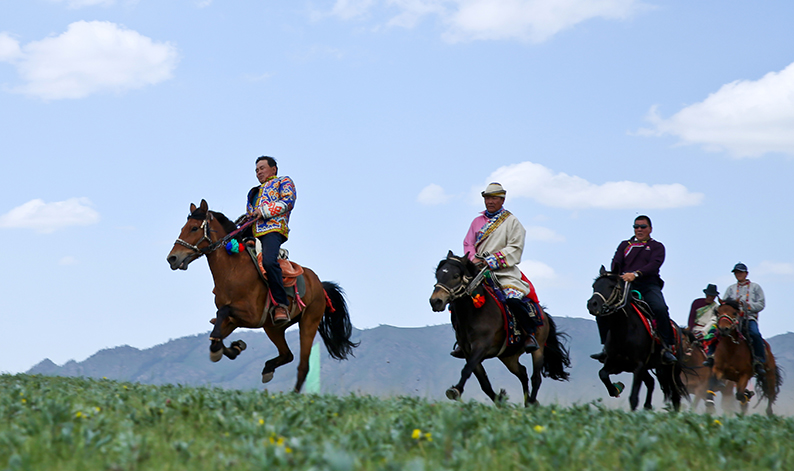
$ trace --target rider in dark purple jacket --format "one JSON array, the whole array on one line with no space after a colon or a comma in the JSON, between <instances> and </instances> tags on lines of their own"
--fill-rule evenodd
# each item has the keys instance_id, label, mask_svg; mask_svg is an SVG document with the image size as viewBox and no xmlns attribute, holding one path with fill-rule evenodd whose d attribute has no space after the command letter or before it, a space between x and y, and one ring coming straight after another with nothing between
<instances>
[{"instance_id":1,"label":"rider in dark purple jacket","mask_svg":"<svg viewBox=\"0 0 794 471\"><path fill-rule=\"evenodd\" d=\"M657 328L664 344L662 360L666 363L676 362L676 358L669 347L674 344L673 332L669 317L669 310L662 293L664 283L659 274L660 268L665 258L665 245L649 237L652 230L652 225L649 217L643 215L636 218L633 225L635 236L620 243L613 257L611 271L620 275L623 280L631 283L631 289L639 291L643 299L651 308L655 316ZM597 318L601 343L605 342L607 331L601 318ZM607 354L603 351L590 356L602 362Z\"/></svg>"}]
</instances>

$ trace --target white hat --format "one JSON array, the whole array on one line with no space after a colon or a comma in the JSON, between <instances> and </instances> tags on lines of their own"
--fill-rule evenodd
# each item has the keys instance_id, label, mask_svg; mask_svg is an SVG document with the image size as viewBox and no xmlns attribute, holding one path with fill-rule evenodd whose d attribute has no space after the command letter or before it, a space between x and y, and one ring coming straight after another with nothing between
<instances>
[{"instance_id":1,"label":"white hat","mask_svg":"<svg viewBox=\"0 0 794 471\"><path fill-rule=\"evenodd\" d=\"M506 192L500 183L493 182L488 184L487 189L480 194L484 197L487 196L492 196L505 197Z\"/></svg>"}]
</instances>

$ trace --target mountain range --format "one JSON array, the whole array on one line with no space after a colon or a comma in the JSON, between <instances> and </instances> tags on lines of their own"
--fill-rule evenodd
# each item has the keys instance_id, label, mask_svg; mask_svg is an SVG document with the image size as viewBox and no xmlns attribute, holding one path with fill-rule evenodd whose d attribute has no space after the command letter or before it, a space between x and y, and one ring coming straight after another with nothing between
<instances>
[{"instance_id":1,"label":"mountain range","mask_svg":"<svg viewBox=\"0 0 794 471\"><path fill-rule=\"evenodd\" d=\"M265 385L261 384L261 371L266 360L276 356L276 350L262 330L237 330L227 341L242 339L248 347L236 360L223 359L216 364L209 361L209 332L177 339L146 349L122 346L102 350L81 362L70 361L59 367L47 358L26 372L32 374L101 378L150 384L176 384L234 389L260 389L272 392L293 390L297 374L298 330L287 331L287 341L297 360L278 369L273 380ZM403 328L384 325L364 330L354 329L352 340L361 343L349 360L339 361L330 358L323 347L320 361L321 393L334 395L414 396L445 402L445 389L458 382L465 361L449 356L455 341L451 324L416 328ZM627 392L617 399L609 397L598 377L599 364L588 357L600 349L595 321L589 319L561 317L555 319L559 330L566 334L571 361L570 380L562 382L544 378L538 397L540 403L567 405L601 401L605 406L628 408ZM521 383L495 358L483 363L494 390L505 389L513 402L521 402ZM794 371L794 333L786 333L767 339L783 371ZM780 414L794 415L794 390L784 379L784 383L774 410ZM464 400L488 401L473 375L467 383L463 396ZM625 374L613 376L613 381L621 381L630 387L631 375ZM654 402L657 408L662 406L661 393L657 385ZM530 356L522 356L522 363L531 371ZM763 407L751 408L752 412L763 412ZM315 342L322 342L318 335Z\"/></svg>"}]
</instances>

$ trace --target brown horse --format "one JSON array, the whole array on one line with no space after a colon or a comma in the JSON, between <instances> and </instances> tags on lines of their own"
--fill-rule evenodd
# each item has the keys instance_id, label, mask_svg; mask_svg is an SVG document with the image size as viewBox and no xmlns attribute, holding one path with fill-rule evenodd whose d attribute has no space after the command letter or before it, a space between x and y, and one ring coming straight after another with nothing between
<instances>
[{"instance_id":1,"label":"brown horse","mask_svg":"<svg viewBox=\"0 0 794 471\"><path fill-rule=\"evenodd\" d=\"M695 411L700 401L704 401L707 408L714 406L713 394L720 391L722 395L721 405L724 412L733 409L733 402L732 395L736 384L731 381L726 381L722 384L716 385L716 389L709 389L709 382L711 375L711 369L703 365L706 355L701 344L687 328L682 330L683 367L681 375L682 380L689 392L694 395L694 399L691 403L691 410Z\"/></svg>"},{"instance_id":2,"label":"brown horse","mask_svg":"<svg viewBox=\"0 0 794 471\"><path fill-rule=\"evenodd\" d=\"M251 258L246 253L228 253L224 246L239 232L237 226L221 213L208 210L208 203L202 199L200 206L190 204L190 213L173 248L167 256L167 260L172 270L180 269L186 270L191 262L206 254L215 285L213 290L217 312L214 321L214 328L210 335L210 359L214 362L219 361L224 355L233 360L245 349L245 344L239 340L234 342L227 348L222 341L238 327L249 328L263 328L278 350L278 356L267 361L262 372L262 382L267 383L272 379L276 368L292 361L293 357L285 338L285 328L298 323L300 331L300 359L298 367L298 376L294 391L299 393L309 370L309 357L314 338L319 329L322 338L330 355L339 360L346 359L357 345L350 341L352 330L346 303L341 288L333 282L321 282L312 270L304 267L305 294L300 298L305 307L285 325L275 326L270 315L265 310L269 294L267 285L262 279Z\"/></svg>"},{"instance_id":3,"label":"brown horse","mask_svg":"<svg viewBox=\"0 0 794 471\"><path fill-rule=\"evenodd\" d=\"M713 355L714 365L711 370L710 384L712 391L721 382L733 380L736 384L736 398L740 402L742 414L746 413L749 401L754 394L747 389L749 380L755 376L756 384L762 396L768 399L766 414L773 415L772 405L776 399L782 383L781 370L777 365L768 343L765 342L766 354L765 375L755 375L752 362L751 345L739 329L740 313L738 304L733 301L729 301L717 308L718 320L719 340ZM707 404L707 411L713 413L713 402L710 411Z\"/></svg>"},{"instance_id":4,"label":"brown horse","mask_svg":"<svg viewBox=\"0 0 794 471\"><path fill-rule=\"evenodd\" d=\"M560 340L566 334L558 333L553 319L545 312L543 325L538 327L535 334L539 348L532 353L533 371L531 379L533 388L530 393L527 369L518 360L524 352L524 344L508 345L504 319L497 300L487 293L481 283L475 282L476 286L469 286L475 278L478 270L467 256L457 257L450 251L446 259L441 261L436 271L436 285L429 301L434 312L440 312L450 305L457 341L467 361L462 371L460 381L446 391L446 396L453 401L459 399L463 392L465 383L473 372L484 392L495 403L505 398L505 390L496 395L482 365L484 359L498 357L510 372L517 376L522 384L525 406L535 403L543 375L559 381L567 380L569 375L564 369L571 366L568 351ZM482 296L483 304L475 306L472 295Z\"/></svg>"}]
</instances>

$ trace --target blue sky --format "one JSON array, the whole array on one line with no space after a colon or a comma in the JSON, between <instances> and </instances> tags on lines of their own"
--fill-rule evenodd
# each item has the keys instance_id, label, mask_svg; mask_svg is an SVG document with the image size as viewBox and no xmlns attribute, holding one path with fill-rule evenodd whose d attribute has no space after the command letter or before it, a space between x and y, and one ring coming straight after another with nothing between
<instances>
[{"instance_id":1,"label":"blue sky","mask_svg":"<svg viewBox=\"0 0 794 471\"><path fill-rule=\"evenodd\" d=\"M292 176L299 193L287 247L293 259L346 288L355 327L433 325L450 321L429 307L435 265L450 249L460 254L467 226L483 205L479 193L489 181L499 180L508 189L507 206L529 231L522 266L553 315L589 318L584 306L601 263L608 266L618 242L630 236L634 216L647 213L654 221L654 237L668 247L662 274L672 318L685 324L690 302L711 282L722 290L732 282L731 267L742 260L768 296L759 326L766 337L794 330L785 297L794 282L794 253L787 243L794 150L794 39L791 29L794 5L781 1L758 2L593 0L347 0L274 2L198 0L0 0L0 312L8 333L0 371L22 372L47 357L57 363L83 359L100 349L126 344L141 348L209 330L214 311L211 275L203 259L184 272L172 272L165 261L191 204L206 198L211 208L237 218L244 210L245 193L255 184L254 159L263 154L277 157L281 174Z\"/></svg>"}]
</instances>

